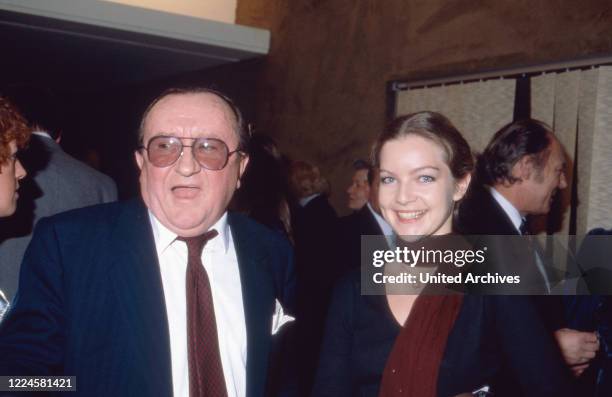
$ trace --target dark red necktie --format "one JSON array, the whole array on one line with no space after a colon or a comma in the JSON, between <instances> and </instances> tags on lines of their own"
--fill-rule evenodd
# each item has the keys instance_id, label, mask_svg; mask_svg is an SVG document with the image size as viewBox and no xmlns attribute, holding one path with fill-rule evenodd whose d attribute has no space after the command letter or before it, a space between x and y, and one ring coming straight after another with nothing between
<instances>
[{"instance_id":1,"label":"dark red necktie","mask_svg":"<svg viewBox=\"0 0 612 397\"><path fill-rule=\"evenodd\" d=\"M188 250L188 263L186 277L188 360L190 397L226 397L227 393L220 355L212 295L209 279L201 261L202 251L206 243L218 234L216 230L212 230L202 235L188 238L180 237L176 239L186 242Z\"/></svg>"}]
</instances>

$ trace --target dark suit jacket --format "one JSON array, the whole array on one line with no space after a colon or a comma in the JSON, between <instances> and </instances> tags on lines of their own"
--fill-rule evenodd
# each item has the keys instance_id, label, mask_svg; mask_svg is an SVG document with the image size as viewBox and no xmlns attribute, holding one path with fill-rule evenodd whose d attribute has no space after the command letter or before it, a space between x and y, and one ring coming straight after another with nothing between
<instances>
[{"instance_id":1,"label":"dark suit jacket","mask_svg":"<svg viewBox=\"0 0 612 397\"><path fill-rule=\"evenodd\" d=\"M339 219L339 246L338 256L346 266L346 270L360 267L361 257L361 250L362 236L374 235L378 236L384 233L366 204L365 206L349 215Z\"/></svg>"},{"instance_id":2,"label":"dark suit jacket","mask_svg":"<svg viewBox=\"0 0 612 397\"><path fill-rule=\"evenodd\" d=\"M515 396L559 397L572 395L569 380L569 372L565 367L552 336L538 319L538 314L528 297L488 296L466 295L446 347L438 378L438 396L449 397L464 392L470 392L486 384L492 386L496 397ZM389 354L400 329L389 308L384 295L361 295L360 272L354 271L341 281L335 291L330 308L313 397L328 397L377 396L382 374Z\"/></svg>"},{"instance_id":3,"label":"dark suit jacket","mask_svg":"<svg viewBox=\"0 0 612 397\"><path fill-rule=\"evenodd\" d=\"M0 287L11 300L14 296L17 288L20 265L31 238L34 225L41 219L64 211L118 200L115 182L109 177L70 156L51 138L36 135L32 135L28 148L19 156L28 172L28 177L21 181L19 204L16 212L13 216L0 220Z\"/></svg>"},{"instance_id":4,"label":"dark suit jacket","mask_svg":"<svg viewBox=\"0 0 612 397\"><path fill-rule=\"evenodd\" d=\"M502 208L484 186L474 186L467 197L460 205L456 224L459 231L467 236L474 247L487 247L486 260L481 268L475 266L472 271L479 273L487 271L510 275L519 275L521 279L520 293L524 295L530 293L537 295L546 293L544 280L536 265L534 253L534 249L538 248L536 243L532 246L526 246L525 240L520 235ZM550 330L555 330L561 328L563 323L563 307L561 299L555 296L533 298ZM515 285L509 284L504 287L494 286L495 290L483 291L487 293L517 294L518 290ZM547 261L541 254L549 280L553 282L561 277L557 271Z\"/></svg>"},{"instance_id":5,"label":"dark suit jacket","mask_svg":"<svg viewBox=\"0 0 612 397\"><path fill-rule=\"evenodd\" d=\"M300 395L307 395L311 386L321 341L325 319L331 293L334 283L341 272L343 264L336 256L338 244L338 236L337 217L326 196L321 194L307 203L304 207L297 206L292 209L296 258L297 302L296 334L292 349L287 355L293 357L298 377Z\"/></svg>"},{"instance_id":6,"label":"dark suit jacket","mask_svg":"<svg viewBox=\"0 0 612 397\"><path fill-rule=\"evenodd\" d=\"M520 287L523 293L529 292L535 294L545 293L546 289L543 278L537 267L534 254L534 248L528 246L526 236L522 238L502 208L485 188L477 185L460 205L456 226L462 234L469 235L468 239L477 248L487 247L486 262L481 266L473 267L473 272L497 272L503 275L518 275L522 278ZM494 294L499 288L500 292L512 294L519 290L515 284L507 287L494 286Z\"/></svg>"},{"instance_id":7,"label":"dark suit jacket","mask_svg":"<svg viewBox=\"0 0 612 397\"><path fill-rule=\"evenodd\" d=\"M41 220L37 226L23 263L19 288L13 307L0 329L0 374L56 374L77 375L77 396L172 396L171 360L168 328L164 297L152 231L146 209L139 199L127 202L102 205L72 211ZM240 271L247 335L247 397L264 395L271 341L271 321L276 298L290 307L293 278L291 270L292 252L286 240L243 216L230 213L228 220L234 239Z\"/></svg>"}]
</instances>

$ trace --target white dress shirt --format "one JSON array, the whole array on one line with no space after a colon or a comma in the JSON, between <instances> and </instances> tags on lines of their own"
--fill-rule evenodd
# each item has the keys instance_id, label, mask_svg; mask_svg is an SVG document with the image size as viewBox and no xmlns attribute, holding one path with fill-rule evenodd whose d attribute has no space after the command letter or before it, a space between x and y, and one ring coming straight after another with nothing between
<instances>
[{"instance_id":1,"label":"white dress shirt","mask_svg":"<svg viewBox=\"0 0 612 397\"><path fill-rule=\"evenodd\" d=\"M518 210L500 193L495 189L493 187L487 186L488 189L494 199L502 208L506 215L507 215L518 232L521 233L520 227L523 221L523 218Z\"/></svg>"},{"instance_id":2,"label":"white dress shirt","mask_svg":"<svg viewBox=\"0 0 612 397\"><path fill-rule=\"evenodd\" d=\"M524 219L516 208L500 193L492 187L488 186L490 193L497 203L501 206L503 210L510 219L517 231L522 234L520 227ZM542 259L536 249L534 252L536 266L543 278L546 289L550 292L551 290L551 284L549 279Z\"/></svg>"},{"instance_id":3,"label":"white dress shirt","mask_svg":"<svg viewBox=\"0 0 612 397\"><path fill-rule=\"evenodd\" d=\"M374 217L377 223L385 236L389 236L393 235L393 230L391 226L387 223L385 219L374 210L369 202L366 205Z\"/></svg>"},{"instance_id":4,"label":"white dress shirt","mask_svg":"<svg viewBox=\"0 0 612 397\"><path fill-rule=\"evenodd\" d=\"M303 198L299 199L299 204L301 207L305 207L307 204L318 196L320 195L320 193L316 193L311 195L310 195Z\"/></svg>"},{"instance_id":5,"label":"white dress shirt","mask_svg":"<svg viewBox=\"0 0 612 397\"><path fill-rule=\"evenodd\" d=\"M210 228L217 230L218 235L207 243L202 254L202 261L210 282L217 328L219 348L228 397L244 397L246 393L246 373L247 347L245 319L239 269L232 236L226 213ZM185 242L176 240L177 235L160 223L149 210L149 216L152 226L163 286L169 327L172 375L174 397L189 397L189 386L187 338L186 290L186 275L188 255Z\"/></svg>"}]
</instances>

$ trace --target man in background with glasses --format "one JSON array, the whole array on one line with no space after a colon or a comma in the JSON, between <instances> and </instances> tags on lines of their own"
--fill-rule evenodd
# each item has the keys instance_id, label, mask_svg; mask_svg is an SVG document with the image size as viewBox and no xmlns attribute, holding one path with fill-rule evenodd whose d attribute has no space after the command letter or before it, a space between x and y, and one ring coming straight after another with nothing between
<instances>
[{"instance_id":1,"label":"man in background with glasses","mask_svg":"<svg viewBox=\"0 0 612 397\"><path fill-rule=\"evenodd\" d=\"M240 111L228 98L212 90L196 88L167 91L151 103L141 121L140 144L134 155L140 171L141 200L92 207L59 215L40 221L25 257L16 303L0 328L0 375L76 375L78 384L76 395L99 396L264 396L271 336L284 321L282 306L292 306L292 253L288 242L280 236L244 217L226 212L228 204L248 163L247 146L248 137Z\"/></svg>"}]
</instances>

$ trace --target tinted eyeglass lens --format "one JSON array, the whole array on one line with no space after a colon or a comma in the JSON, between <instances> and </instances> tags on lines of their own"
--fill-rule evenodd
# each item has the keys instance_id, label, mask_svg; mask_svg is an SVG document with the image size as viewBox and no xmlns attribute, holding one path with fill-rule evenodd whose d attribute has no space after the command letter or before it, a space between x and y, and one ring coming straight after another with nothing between
<instances>
[{"instance_id":1,"label":"tinted eyeglass lens","mask_svg":"<svg viewBox=\"0 0 612 397\"><path fill-rule=\"evenodd\" d=\"M204 167L211 170L219 170L224 167L228 156L228 149L225 143L216 139L197 139L193 145L193 152L198 162Z\"/></svg>"},{"instance_id":2,"label":"tinted eyeglass lens","mask_svg":"<svg viewBox=\"0 0 612 397\"><path fill-rule=\"evenodd\" d=\"M173 137L158 136L150 140L147 148L149 160L154 166L161 167L169 166L177 161L185 147L192 147L192 154L201 166L210 170L221 170L225 165L228 158L228 150L227 146L223 141L212 138L200 138L193 141L193 145L184 145L179 138Z\"/></svg>"},{"instance_id":3,"label":"tinted eyeglass lens","mask_svg":"<svg viewBox=\"0 0 612 397\"><path fill-rule=\"evenodd\" d=\"M171 165L177 160L181 153L182 147L182 143L178 138L170 137L155 137L149 142L148 151L149 160L157 167L163 167Z\"/></svg>"}]
</instances>

